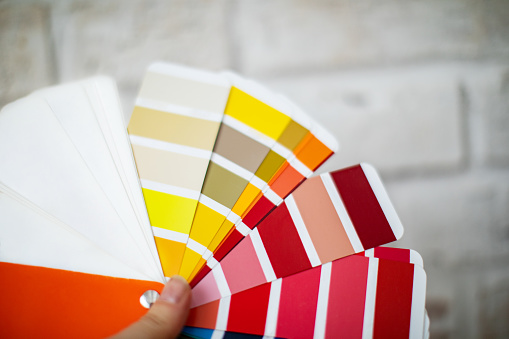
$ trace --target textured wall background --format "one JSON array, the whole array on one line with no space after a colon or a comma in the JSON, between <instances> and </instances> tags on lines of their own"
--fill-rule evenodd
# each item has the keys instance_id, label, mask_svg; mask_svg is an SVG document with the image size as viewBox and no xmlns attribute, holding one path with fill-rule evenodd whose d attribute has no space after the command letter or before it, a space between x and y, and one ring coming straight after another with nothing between
<instances>
[{"instance_id":1,"label":"textured wall background","mask_svg":"<svg viewBox=\"0 0 509 339\"><path fill-rule=\"evenodd\" d=\"M0 0L0 105L4 104L40 87L101 73L113 76L118 82L127 118L145 68L152 60L159 59L215 70L229 68L260 81L276 90L286 94L335 133L342 144L342 151L325 165L328 170L364 161L372 163L379 169L406 229L403 239L397 246L415 248L422 254L428 275L427 307L431 318L432 338L509 338L509 0L363 0L179 1L58 1Z\"/></svg>"}]
</instances>

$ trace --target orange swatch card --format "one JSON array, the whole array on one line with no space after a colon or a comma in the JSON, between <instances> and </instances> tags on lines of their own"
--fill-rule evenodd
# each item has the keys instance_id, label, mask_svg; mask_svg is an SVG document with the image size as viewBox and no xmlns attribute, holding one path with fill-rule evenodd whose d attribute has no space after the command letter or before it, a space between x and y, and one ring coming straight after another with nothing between
<instances>
[{"instance_id":1,"label":"orange swatch card","mask_svg":"<svg viewBox=\"0 0 509 339\"><path fill-rule=\"evenodd\" d=\"M140 304L140 297L148 290L155 290L160 293L164 285L157 282L119 278L40 267L0 262L0 338L102 338L115 334L143 315L148 310Z\"/></svg>"}]
</instances>

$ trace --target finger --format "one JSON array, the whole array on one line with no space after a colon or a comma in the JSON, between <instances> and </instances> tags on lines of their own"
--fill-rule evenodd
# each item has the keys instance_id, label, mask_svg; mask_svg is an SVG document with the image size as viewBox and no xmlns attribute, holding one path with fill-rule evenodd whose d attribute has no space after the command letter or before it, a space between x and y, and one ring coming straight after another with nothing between
<instances>
[{"instance_id":1,"label":"finger","mask_svg":"<svg viewBox=\"0 0 509 339\"><path fill-rule=\"evenodd\" d=\"M114 339L143 338L150 338L157 339L176 338L182 329L187 318L189 311L191 299L191 289L185 279L179 276L173 276L166 285L157 301L152 306L148 312L139 320L115 336Z\"/></svg>"}]
</instances>

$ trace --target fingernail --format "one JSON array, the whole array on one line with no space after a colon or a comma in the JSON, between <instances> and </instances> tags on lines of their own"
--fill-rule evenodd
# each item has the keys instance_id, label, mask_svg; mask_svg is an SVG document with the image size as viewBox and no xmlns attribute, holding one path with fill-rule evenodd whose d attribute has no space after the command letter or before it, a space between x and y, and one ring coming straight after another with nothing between
<instances>
[{"instance_id":1,"label":"fingernail","mask_svg":"<svg viewBox=\"0 0 509 339\"><path fill-rule=\"evenodd\" d=\"M160 296L161 300L174 304L178 304L181 299L188 292L189 286L186 280L182 276L176 275L171 277L171 278L164 288Z\"/></svg>"}]
</instances>

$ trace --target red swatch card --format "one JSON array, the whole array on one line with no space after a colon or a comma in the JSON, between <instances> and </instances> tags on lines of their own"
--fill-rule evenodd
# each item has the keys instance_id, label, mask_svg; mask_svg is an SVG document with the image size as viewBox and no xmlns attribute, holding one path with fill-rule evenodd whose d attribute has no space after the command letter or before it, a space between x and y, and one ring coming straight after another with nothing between
<instances>
[{"instance_id":1,"label":"red swatch card","mask_svg":"<svg viewBox=\"0 0 509 339\"><path fill-rule=\"evenodd\" d=\"M357 256L351 256L249 289L192 309L187 325L224 331L240 332L256 335L296 338L360 338L364 337L383 338L422 338L425 313L424 306L426 276L421 266L399 261Z\"/></svg>"}]
</instances>

